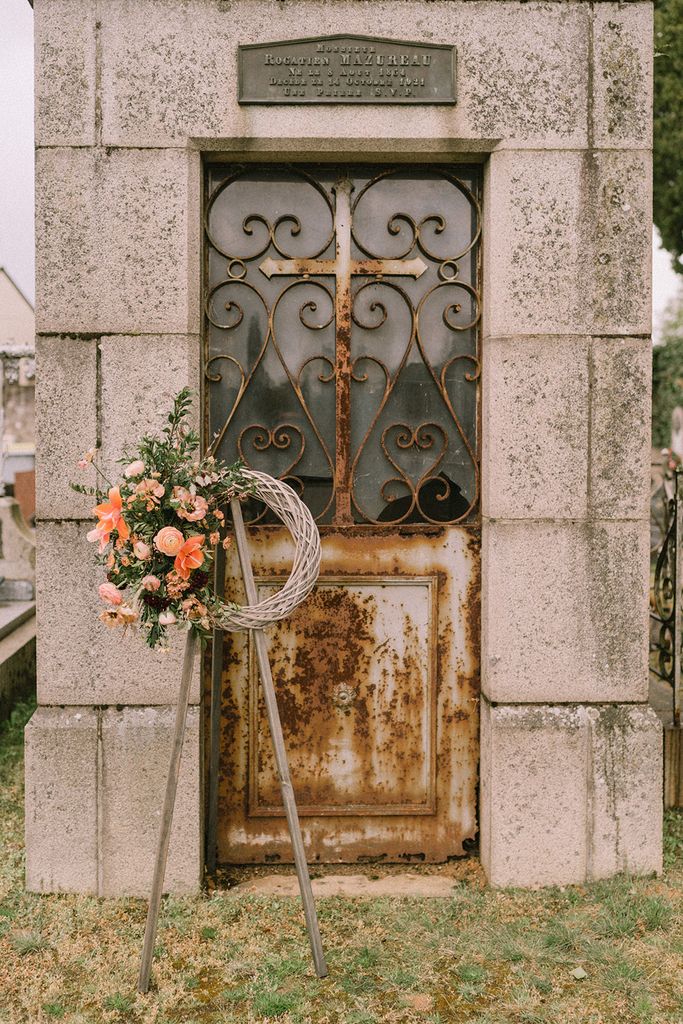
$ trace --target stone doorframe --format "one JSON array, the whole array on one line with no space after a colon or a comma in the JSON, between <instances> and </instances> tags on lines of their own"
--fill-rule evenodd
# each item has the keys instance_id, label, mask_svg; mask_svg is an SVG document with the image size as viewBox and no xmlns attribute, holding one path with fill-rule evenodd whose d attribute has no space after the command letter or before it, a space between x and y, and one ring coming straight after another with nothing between
<instances>
[{"instance_id":1,"label":"stone doorframe","mask_svg":"<svg viewBox=\"0 0 683 1024\"><path fill-rule=\"evenodd\" d=\"M401 4L401 26L390 26L392 4L273 5L257 0L230 3L229 38L207 56L227 18L221 3L191 5L167 0L168 18L155 18L149 2L36 0L37 79L38 623L38 709L27 728L27 887L36 891L75 890L110 895L148 891L179 673L181 643L165 658L99 628L95 613L96 570L85 536L91 503L67 489L77 455L97 443L110 471L124 443L158 425L173 393L185 383L201 386L201 155L256 160L318 159L444 162L468 157L485 162L483 252L481 858L492 885L563 884L661 867L661 732L647 702L647 645L650 321L650 162L651 4L552 4L481 0L474 18L468 2ZM274 39L310 35L312 10L322 33L342 31L352 17L356 32L400 37L409 21L425 39L457 42L460 50L458 106L452 110L325 108L246 111L235 104L235 45L262 37L264 16ZM167 878L173 892L192 891L201 883L203 855L199 677L194 684ZM204 90L206 60L221 71L222 107ZM172 88L150 92L160 75Z\"/></svg>"}]
</instances>

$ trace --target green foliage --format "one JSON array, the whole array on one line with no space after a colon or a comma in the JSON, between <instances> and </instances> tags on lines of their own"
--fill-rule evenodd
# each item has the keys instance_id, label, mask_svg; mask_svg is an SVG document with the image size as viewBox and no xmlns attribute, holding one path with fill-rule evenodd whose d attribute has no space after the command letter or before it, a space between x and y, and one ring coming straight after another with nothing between
<instances>
[{"instance_id":1,"label":"green foliage","mask_svg":"<svg viewBox=\"0 0 683 1024\"><path fill-rule=\"evenodd\" d=\"M683 163L681 157L683 143L683 0L655 0L654 112L654 220L660 232L663 246L672 254L674 269L683 274L683 265L679 262L683 249Z\"/></svg>"},{"instance_id":2,"label":"green foliage","mask_svg":"<svg viewBox=\"0 0 683 1024\"><path fill-rule=\"evenodd\" d=\"M671 810L666 812L665 817L664 846L664 861L666 869L673 868L678 864L683 866L683 810Z\"/></svg>"},{"instance_id":3,"label":"green foliage","mask_svg":"<svg viewBox=\"0 0 683 1024\"><path fill-rule=\"evenodd\" d=\"M47 1003L43 1005L43 1011L49 1018L58 1019L65 1017L67 1010L61 1003L57 1002Z\"/></svg>"},{"instance_id":4,"label":"green foliage","mask_svg":"<svg viewBox=\"0 0 683 1024\"><path fill-rule=\"evenodd\" d=\"M669 447L671 439L671 419L674 408L679 405L683 405L683 302L679 302L671 308L663 327L662 343L653 348L652 415L652 444L660 448Z\"/></svg>"},{"instance_id":5,"label":"green foliage","mask_svg":"<svg viewBox=\"0 0 683 1024\"><path fill-rule=\"evenodd\" d=\"M297 1001L296 997L288 993L269 991L264 991L256 994L253 1001L256 1012L262 1016L268 1018L281 1016L295 1008Z\"/></svg>"},{"instance_id":6,"label":"green foliage","mask_svg":"<svg viewBox=\"0 0 683 1024\"><path fill-rule=\"evenodd\" d=\"M49 947L49 943L40 933L32 931L22 931L14 934L11 938L11 944L13 949L21 956L40 951Z\"/></svg>"},{"instance_id":7,"label":"green foliage","mask_svg":"<svg viewBox=\"0 0 683 1024\"><path fill-rule=\"evenodd\" d=\"M104 998L104 1005L105 1009L122 1013L128 1013L133 1009L135 1001L131 996L117 992Z\"/></svg>"}]
</instances>

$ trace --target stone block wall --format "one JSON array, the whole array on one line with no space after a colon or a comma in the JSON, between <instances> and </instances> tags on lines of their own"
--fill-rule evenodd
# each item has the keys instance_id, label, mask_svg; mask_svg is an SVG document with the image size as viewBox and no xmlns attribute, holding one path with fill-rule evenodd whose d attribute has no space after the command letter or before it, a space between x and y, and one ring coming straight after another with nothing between
<instances>
[{"instance_id":1,"label":"stone block wall","mask_svg":"<svg viewBox=\"0 0 683 1024\"><path fill-rule=\"evenodd\" d=\"M109 466L124 441L157 424L171 394L186 383L199 387L202 158L218 153L243 159L478 160L485 164L482 355L482 648L481 855L488 877L496 885L577 882L621 870L656 871L661 863L660 731L647 706L647 653L652 9L650 3L520 0L136 0L36 0L38 467L38 710L27 730L27 879L31 889L136 892L151 868L151 817L158 806L181 654L153 655L104 633L94 615L94 572L85 539L88 503L66 488L81 450L97 444ZM237 44L351 31L361 34L451 43L458 47L456 107L238 107L236 61ZM171 860L170 886L183 891L198 885L201 872L199 729L194 724L188 738Z\"/></svg>"}]
</instances>

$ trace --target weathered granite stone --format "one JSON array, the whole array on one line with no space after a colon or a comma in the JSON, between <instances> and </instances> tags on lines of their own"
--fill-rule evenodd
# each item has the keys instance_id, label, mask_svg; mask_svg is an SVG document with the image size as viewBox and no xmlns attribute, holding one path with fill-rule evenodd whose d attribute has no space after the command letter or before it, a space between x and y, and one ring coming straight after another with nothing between
<instances>
[{"instance_id":1,"label":"weathered granite stone","mask_svg":"<svg viewBox=\"0 0 683 1024\"><path fill-rule=\"evenodd\" d=\"M97 348L95 339L83 339L64 336L37 337L36 345L37 377L47 385L37 387L36 402L36 512L39 519L83 518L89 516L94 503L92 498L75 493L69 486L71 481L94 485L92 471L78 471L76 464L81 455L96 446L98 439L97 406Z\"/></svg>"},{"instance_id":2,"label":"weathered granite stone","mask_svg":"<svg viewBox=\"0 0 683 1024\"><path fill-rule=\"evenodd\" d=\"M658 715L648 706L615 705L601 708L589 708L586 713L590 724L590 737L592 773L588 788L588 829L589 847L587 874L589 879L607 878L616 873L644 874L662 871L662 728Z\"/></svg>"},{"instance_id":3,"label":"weathered granite stone","mask_svg":"<svg viewBox=\"0 0 683 1024\"><path fill-rule=\"evenodd\" d=\"M180 629L169 630L170 650L150 650L135 630L110 629L98 620L99 602L96 588L103 580L102 569L95 562L93 546L85 539L91 523L74 521L58 523L40 523L38 528L37 618L38 640L38 702L44 704L126 704L135 705L168 704L175 702L179 684L185 635ZM195 704L199 699L199 668L197 664L190 699Z\"/></svg>"},{"instance_id":4,"label":"weathered granite stone","mask_svg":"<svg viewBox=\"0 0 683 1024\"><path fill-rule=\"evenodd\" d=\"M101 860L101 896L149 895L168 767L172 746L175 711L173 707L108 709L102 713ZM164 886L164 891L178 893L192 892L198 888L201 878L199 710L192 707L188 713Z\"/></svg>"},{"instance_id":5,"label":"weathered granite stone","mask_svg":"<svg viewBox=\"0 0 683 1024\"><path fill-rule=\"evenodd\" d=\"M18 501L11 496L0 496L0 577L7 581L27 581L32 584L35 580L36 548L35 530L26 523Z\"/></svg>"},{"instance_id":6,"label":"weathered granite stone","mask_svg":"<svg viewBox=\"0 0 683 1024\"><path fill-rule=\"evenodd\" d=\"M520 334L584 334L587 300L579 278L579 271L586 240L579 230L582 201L582 155L576 152L534 152L505 151L493 153L489 161L484 210L484 278L483 335L508 337Z\"/></svg>"},{"instance_id":7,"label":"weathered granite stone","mask_svg":"<svg viewBox=\"0 0 683 1024\"><path fill-rule=\"evenodd\" d=\"M621 151L594 151L583 154L583 176L580 237L590 242L581 265L584 322L587 333L625 335L649 334L651 329L651 287L652 213L651 202L652 180L650 153Z\"/></svg>"},{"instance_id":8,"label":"weathered granite stone","mask_svg":"<svg viewBox=\"0 0 683 1024\"><path fill-rule=\"evenodd\" d=\"M493 886L573 884L606 877L623 870L639 875L662 871L661 829L661 723L648 706L615 705L600 708L539 706L529 707L495 706L482 702L482 864Z\"/></svg>"},{"instance_id":9,"label":"weathered granite stone","mask_svg":"<svg viewBox=\"0 0 683 1024\"><path fill-rule=\"evenodd\" d=\"M97 712L90 708L55 708L39 707L25 729L26 886L29 891L44 892L74 891L96 894L98 889L97 854Z\"/></svg>"},{"instance_id":10,"label":"weathered granite stone","mask_svg":"<svg viewBox=\"0 0 683 1024\"><path fill-rule=\"evenodd\" d=\"M587 76L590 12L586 5L529 3L522 18L517 4L487 0L463 3L421 3L417 0L403 0L398 24L396 6L388 0L366 3L314 0L297 4L274 5L264 0L227 5L166 0L155 4L155 17L140 0L109 0L101 11L103 140L106 145L147 146L183 146L189 138L249 139L256 137L413 138L504 139L506 144L546 148L580 148L587 140ZM451 108L334 107L334 119L326 107L238 107L237 102L237 44L311 36L312 26L319 35L349 32L430 42L447 41L458 46L457 105Z\"/></svg>"},{"instance_id":11,"label":"weathered granite stone","mask_svg":"<svg viewBox=\"0 0 683 1024\"><path fill-rule=\"evenodd\" d=\"M648 593L649 539L647 522L558 523L497 521L484 524L482 548L482 690L489 700L517 702L639 701L647 699Z\"/></svg>"},{"instance_id":12,"label":"weathered granite stone","mask_svg":"<svg viewBox=\"0 0 683 1024\"><path fill-rule=\"evenodd\" d=\"M53 335L42 346L48 376L40 376L42 444L53 447L54 469L39 465L40 515L69 521L42 523L39 565L39 700L56 703L144 705L102 712L100 757L92 760L92 711L53 787L48 765L67 744L73 708L39 718L29 745L29 778L47 784L42 806L36 782L26 800L36 826L29 834L29 883L39 889L75 888L106 893L143 892L148 884L183 641L166 657L145 652L136 636L108 632L96 620L96 586L101 578L85 538L84 508L63 487L94 423L108 468L139 431L156 427L173 391L199 379L202 153L246 159L449 161L456 155L485 159L483 257L483 689L496 708L484 702L481 743L482 857L494 885L576 882L622 870L657 870L660 858L658 730L645 710L621 702L644 700L646 687L648 544L644 509L647 435L650 225L649 114L651 79L650 4L477 0L377 2L306 0L36 0L39 146L38 159L38 331ZM292 106L245 107L237 105L237 44L348 32L456 44L458 102L454 107ZM197 887L201 860L197 714L193 710L171 880L177 892ZM99 868L92 808L93 778L99 779ZM81 860L69 863L65 829L78 837Z\"/></svg>"},{"instance_id":13,"label":"weathered granite stone","mask_svg":"<svg viewBox=\"0 0 683 1024\"><path fill-rule=\"evenodd\" d=\"M32 699L35 694L36 672L36 629L35 606L33 602L17 602L11 602L9 607L3 609L4 615L16 617L17 624L3 623L3 632L0 636L0 722L5 721L10 715L16 704L20 700ZM19 612L30 613L25 619ZM16 605L17 611L12 608L12 604Z\"/></svg>"},{"instance_id":14,"label":"weathered granite stone","mask_svg":"<svg viewBox=\"0 0 683 1024\"><path fill-rule=\"evenodd\" d=\"M591 426L590 451L590 508L592 516L600 519L649 518L651 448L650 439L652 346L649 337L637 338L594 338L592 348Z\"/></svg>"},{"instance_id":15,"label":"weathered granite stone","mask_svg":"<svg viewBox=\"0 0 683 1024\"><path fill-rule=\"evenodd\" d=\"M481 859L489 882L494 886L564 884L579 883L586 879L587 858L586 837L587 747L585 715L583 708L533 707L493 707L484 700L481 707L482 747L481 752L482 807Z\"/></svg>"},{"instance_id":16,"label":"weathered granite stone","mask_svg":"<svg viewBox=\"0 0 683 1024\"><path fill-rule=\"evenodd\" d=\"M123 451L146 433L159 433L165 424L174 396L185 386L191 387L195 396L192 417L195 428L199 428L200 414L199 406L201 341L199 336L177 335L112 336L99 340L101 391L100 395L101 457L102 470L112 479L120 476L123 468L119 462ZM150 381L154 381L153 402L149 401Z\"/></svg>"},{"instance_id":17,"label":"weathered granite stone","mask_svg":"<svg viewBox=\"0 0 683 1024\"><path fill-rule=\"evenodd\" d=\"M593 76L592 141L594 146L608 148L650 148L652 141L652 66L653 62L652 5L645 3L599 2L593 6Z\"/></svg>"},{"instance_id":18,"label":"weathered granite stone","mask_svg":"<svg viewBox=\"0 0 683 1024\"><path fill-rule=\"evenodd\" d=\"M89 146L95 143L96 122L95 113L96 71L96 0L34 0L34 17L36 46L35 63L35 118L36 146Z\"/></svg>"},{"instance_id":19,"label":"weathered granite stone","mask_svg":"<svg viewBox=\"0 0 683 1024\"><path fill-rule=\"evenodd\" d=\"M26 728L26 803L27 889L40 892L76 891L102 895L148 895L172 741L175 708L171 707L109 709L101 711L80 707L54 708L39 707ZM189 708L164 891L179 893L197 890L200 877L199 711Z\"/></svg>"},{"instance_id":20,"label":"weathered granite stone","mask_svg":"<svg viewBox=\"0 0 683 1024\"><path fill-rule=\"evenodd\" d=\"M487 517L513 519L552 518L585 518L587 513L589 397L589 339L584 337L520 337L486 340L483 345L482 402L482 448L488 453L482 469L482 511Z\"/></svg>"},{"instance_id":21,"label":"weathered granite stone","mask_svg":"<svg viewBox=\"0 0 683 1024\"><path fill-rule=\"evenodd\" d=\"M181 333L196 329L196 290L200 264L196 252L189 252L191 238L196 239L196 228L189 229L189 217L199 205L199 193L189 196L189 184L195 182L197 155L175 150L118 150L57 148L37 150L37 174L41 183L36 208L37 280L37 330L44 333Z\"/></svg>"},{"instance_id":22,"label":"weathered granite stone","mask_svg":"<svg viewBox=\"0 0 683 1024\"><path fill-rule=\"evenodd\" d=\"M484 210L484 279L486 288L483 319L484 335L507 336L519 334L648 334L650 329L651 173L648 154L641 152L614 151L533 153L504 151L491 154Z\"/></svg>"}]
</instances>

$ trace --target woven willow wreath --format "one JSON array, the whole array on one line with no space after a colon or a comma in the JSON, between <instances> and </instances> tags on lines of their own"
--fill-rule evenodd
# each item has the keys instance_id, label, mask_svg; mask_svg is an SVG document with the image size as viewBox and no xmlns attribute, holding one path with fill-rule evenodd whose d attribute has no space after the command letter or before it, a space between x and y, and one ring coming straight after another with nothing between
<instances>
[{"instance_id":1,"label":"woven willow wreath","mask_svg":"<svg viewBox=\"0 0 683 1024\"><path fill-rule=\"evenodd\" d=\"M290 614L310 593L318 577L321 559L321 549L319 532L309 510L289 485L268 475L254 470L242 469L242 477L253 485L253 495L265 503L287 528L295 544L295 553L291 573L285 584L273 595L254 605L230 607L221 618L221 628L230 631L239 631L265 628Z\"/></svg>"}]
</instances>

